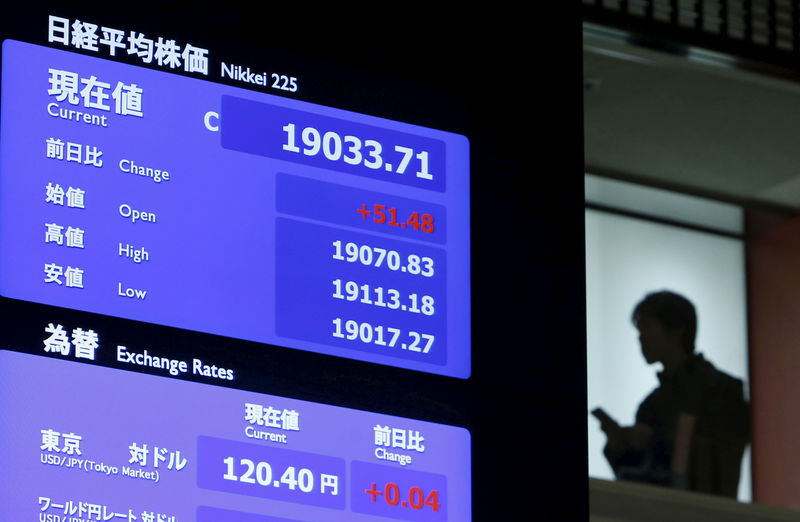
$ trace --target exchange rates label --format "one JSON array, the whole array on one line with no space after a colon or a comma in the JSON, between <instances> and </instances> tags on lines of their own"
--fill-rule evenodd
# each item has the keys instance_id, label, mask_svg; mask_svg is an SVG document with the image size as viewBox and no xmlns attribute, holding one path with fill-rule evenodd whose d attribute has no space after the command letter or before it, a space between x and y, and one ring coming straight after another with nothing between
<instances>
[{"instance_id":1,"label":"exchange rates label","mask_svg":"<svg viewBox=\"0 0 800 522\"><path fill-rule=\"evenodd\" d=\"M0 451L6 482L0 490L0 520L65 522L121 519L178 522L299 522L392 520L461 522L471 520L470 432L462 428L271 396L0 350L0 410L4 419L0 426ZM63 390L55 394L50 383L62 383Z\"/></svg>"},{"instance_id":2,"label":"exchange rates label","mask_svg":"<svg viewBox=\"0 0 800 522\"><path fill-rule=\"evenodd\" d=\"M30 44L8 41L3 43L2 96L0 110L0 295L87 311L462 378L470 375L469 152L467 139L459 135Z\"/></svg>"}]
</instances>

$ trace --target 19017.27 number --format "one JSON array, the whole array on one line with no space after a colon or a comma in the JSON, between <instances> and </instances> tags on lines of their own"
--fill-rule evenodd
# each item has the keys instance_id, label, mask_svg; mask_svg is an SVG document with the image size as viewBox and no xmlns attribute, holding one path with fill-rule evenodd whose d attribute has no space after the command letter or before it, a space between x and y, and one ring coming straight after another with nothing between
<instances>
[{"instance_id":1,"label":"19017.27 number","mask_svg":"<svg viewBox=\"0 0 800 522\"><path fill-rule=\"evenodd\" d=\"M373 325L367 322L360 323L354 320L344 320L340 318L336 318L332 321L334 328L331 336L352 341L360 341L366 344L375 344L381 346L396 347L403 333L400 329L378 325ZM409 331L399 346L401 349L415 352L428 353L436 340L434 335Z\"/></svg>"}]
</instances>

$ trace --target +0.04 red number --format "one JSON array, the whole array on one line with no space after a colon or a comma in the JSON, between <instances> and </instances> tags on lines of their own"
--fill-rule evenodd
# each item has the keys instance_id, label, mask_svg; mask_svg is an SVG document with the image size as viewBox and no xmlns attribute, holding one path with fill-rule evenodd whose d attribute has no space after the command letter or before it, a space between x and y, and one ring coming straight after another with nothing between
<instances>
[{"instance_id":1,"label":"+0.04 red number","mask_svg":"<svg viewBox=\"0 0 800 522\"><path fill-rule=\"evenodd\" d=\"M418 231L420 230L427 233L432 233L434 230L434 217L430 214L416 212L412 212L405 221L398 221L397 212L397 207L388 208L384 205L376 204L370 208L365 203L355 211L361 215L362 220L368 219L368 216L373 215L372 220L376 223L403 228L409 226Z\"/></svg>"},{"instance_id":2,"label":"+0.04 red number","mask_svg":"<svg viewBox=\"0 0 800 522\"><path fill-rule=\"evenodd\" d=\"M382 490L377 489L376 485L373 481L370 488L364 492L371 496L371 501L375 502L377 497L382 496L388 505L395 506L410 507L414 509L421 509L426 506L431 507L434 512L437 512L441 506L438 500L438 490L431 490L426 496L421 488L415 486L408 489L407 495L403 499L399 486L393 483L387 483Z\"/></svg>"}]
</instances>

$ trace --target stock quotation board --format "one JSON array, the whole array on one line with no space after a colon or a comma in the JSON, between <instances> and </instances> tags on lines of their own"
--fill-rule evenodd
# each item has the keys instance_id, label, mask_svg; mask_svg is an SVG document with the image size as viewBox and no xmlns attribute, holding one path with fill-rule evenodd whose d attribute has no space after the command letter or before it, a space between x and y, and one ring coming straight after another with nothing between
<instances>
[{"instance_id":1,"label":"stock quotation board","mask_svg":"<svg viewBox=\"0 0 800 522\"><path fill-rule=\"evenodd\" d=\"M472 375L470 143L460 101L448 106L447 94L421 82L419 91L373 75L368 66L334 86L343 64L315 62L315 52L290 57L279 45L270 59L227 36L169 28L170 24L86 9L54 14L38 4L16 24L0 19L0 313L9 332L0 343L0 454L8 480L0 488L0 520L55 522L309 522L393 520L459 522L481 517L473 499L473 430L481 421L467 412ZM360 97L361 80L389 96L372 103Z\"/></svg>"},{"instance_id":2,"label":"stock quotation board","mask_svg":"<svg viewBox=\"0 0 800 522\"><path fill-rule=\"evenodd\" d=\"M0 416L0 453L7 479L0 490L0 519L11 521L72 522L110 521L171 522L300 522L396 520L423 521L465 521L471 519L470 433L462 428L178 380L0 350Z\"/></svg>"},{"instance_id":3,"label":"stock quotation board","mask_svg":"<svg viewBox=\"0 0 800 522\"><path fill-rule=\"evenodd\" d=\"M469 144L465 136L68 51L7 39L2 46L2 103L0 119L0 296L460 378L470 377L470 321ZM257 84L268 75L223 62L222 74ZM187 46L182 57L187 68L209 66ZM294 79L286 79L284 89L292 91Z\"/></svg>"}]
</instances>

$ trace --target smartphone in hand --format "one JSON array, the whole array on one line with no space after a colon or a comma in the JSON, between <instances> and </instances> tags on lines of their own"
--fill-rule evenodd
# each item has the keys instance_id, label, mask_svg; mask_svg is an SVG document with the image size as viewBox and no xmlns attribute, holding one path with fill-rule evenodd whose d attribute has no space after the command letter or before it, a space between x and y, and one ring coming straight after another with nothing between
<instances>
[{"instance_id":1,"label":"smartphone in hand","mask_svg":"<svg viewBox=\"0 0 800 522\"><path fill-rule=\"evenodd\" d=\"M618 423L612 418L601 408L597 407L591 411L591 414L600 421L601 425L601 429L605 430L611 427L618 427Z\"/></svg>"}]
</instances>

